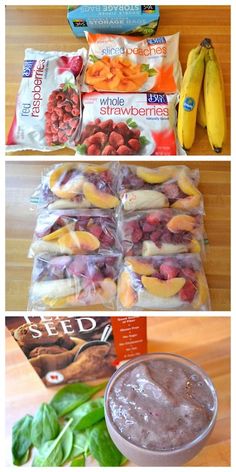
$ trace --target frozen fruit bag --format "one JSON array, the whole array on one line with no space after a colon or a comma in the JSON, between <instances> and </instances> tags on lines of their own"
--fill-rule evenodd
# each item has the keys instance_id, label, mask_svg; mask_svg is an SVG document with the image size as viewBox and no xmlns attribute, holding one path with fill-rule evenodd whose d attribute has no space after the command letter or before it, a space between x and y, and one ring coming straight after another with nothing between
<instances>
[{"instance_id":1,"label":"frozen fruit bag","mask_svg":"<svg viewBox=\"0 0 236 472\"><path fill-rule=\"evenodd\" d=\"M102 305L110 309L115 309L116 291L116 284L120 263L120 256L110 255L81 255L71 256L67 255L59 256L53 256L49 254L45 254L35 258L33 267L32 280L29 297L29 310L43 310L65 308L73 308L81 306Z\"/></svg>"},{"instance_id":2,"label":"frozen fruit bag","mask_svg":"<svg viewBox=\"0 0 236 472\"><path fill-rule=\"evenodd\" d=\"M142 211L125 214L124 213L119 221L119 232L124 254L127 256L148 256L163 255L183 253L199 253L204 249L203 240L203 218L201 214L193 214L170 208L165 208L149 211Z\"/></svg>"},{"instance_id":3,"label":"frozen fruit bag","mask_svg":"<svg viewBox=\"0 0 236 472\"><path fill-rule=\"evenodd\" d=\"M90 208L111 209L116 208L119 204L119 200L117 197L117 182L119 171L119 163L106 163L98 164L73 162L56 164L45 171L42 177L42 181L37 201L39 207L47 207L50 211L58 209L73 209Z\"/></svg>"},{"instance_id":4,"label":"frozen fruit bag","mask_svg":"<svg viewBox=\"0 0 236 472\"><path fill-rule=\"evenodd\" d=\"M171 165L152 168L148 168L141 166L127 165L123 164L120 169L118 185L118 191L124 211L132 211L162 208L167 207L187 211L197 210L203 213L203 198L201 193L198 189L199 177L199 171L190 169L186 166L175 166Z\"/></svg>"},{"instance_id":5,"label":"frozen fruit bag","mask_svg":"<svg viewBox=\"0 0 236 472\"><path fill-rule=\"evenodd\" d=\"M113 253L120 250L120 245L117 234L117 225L114 213L110 210L84 209L86 210L58 210L51 212L45 210L40 213L38 217L33 240L29 252L29 257L46 253L57 255L73 255L82 254Z\"/></svg>"},{"instance_id":6,"label":"frozen fruit bag","mask_svg":"<svg viewBox=\"0 0 236 472\"><path fill-rule=\"evenodd\" d=\"M178 99L177 94L167 95L163 93L148 93L138 94L128 93L124 94L116 93L100 93L95 92L83 95L83 109L82 130L77 148L78 155L171 155L175 155L180 152L176 137L176 107Z\"/></svg>"},{"instance_id":7,"label":"frozen fruit bag","mask_svg":"<svg viewBox=\"0 0 236 472\"><path fill-rule=\"evenodd\" d=\"M139 257L126 257L122 268L120 272L118 284L118 309L122 309L126 310L131 309L143 310L147 309L154 310L179 310L183 311L196 310L210 310L210 303L209 292L206 278L202 266L200 254L181 254L173 257L167 256Z\"/></svg>"},{"instance_id":8,"label":"frozen fruit bag","mask_svg":"<svg viewBox=\"0 0 236 472\"><path fill-rule=\"evenodd\" d=\"M54 387L58 385L91 381L108 378L113 374L122 362L147 352L147 330L145 317L125 316L120 317L112 316L94 316L93 314L48 316L30 314L25 316L11 317L5 317L5 323L13 338L23 352L26 358L44 384L48 387Z\"/></svg>"},{"instance_id":9,"label":"frozen fruit bag","mask_svg":"<svg viewBox=\"0 0 236 472\"><path fill-rule=\"evenodd\" d=\"M179 33L169 36L165 36L146 39L106 34L94 34L85 32L89 46L89 56L85 76L85 84L84 91L104 91L125 92L129 93L138 92L154 92L175 93L180 90L182 75L181 66L179 60Z\"/></svg>"},{"instance_id":10,"label":"frozen fruit bag","mask_svg":"<svg viewBox=\"0 0 236 472\"><path fill-rule=\"evenodd\" d=\"M87 49L83 48L73 52L54 51L52 52L38 51L26 48L22 74L22 78L17 97L15 115L7 139L7 151L10 152L29 149L32 150L49 151L59 149L65 146L73 148L76 144L80 126L81 105L80 101L79 80L84 67L87 55Z\"/></svg>"}]
</instances>

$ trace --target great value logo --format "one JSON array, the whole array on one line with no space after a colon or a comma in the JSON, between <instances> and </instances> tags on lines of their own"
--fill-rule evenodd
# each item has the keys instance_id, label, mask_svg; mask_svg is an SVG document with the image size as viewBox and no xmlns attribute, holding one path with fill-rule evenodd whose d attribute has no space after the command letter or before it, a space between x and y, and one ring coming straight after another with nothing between
<instances>
[{"instance_id":1,"label":"great value logo","mask_svg":"<svg viewBox=\"0 0 236 472\"><path fill-rule=\"evenodd\" d=\"M153 104L164 105L168 105L167 97L166 94L160 93L148 93L146 94L147 98L147 104Z\"/></svg>"},{"instance_id":2,"label":"great value logo","mask_svg":"<svg viewBox=\"0 0 236 472\"><path fill-rule=\"evenodd\" d=\"M24 62L22 76L23 78L27 78L32 77L35 64L36 64L36 60L25 60Z\"/></svg>"},{"instance_id":3,"label":"great value logo","mask_svg":"<svg viewBox=\"0 0 236 472\"><path fill-rule=\"evenodd\" d=\"M151 45L160 44L165 44L166 42L166 41L165 37L156 37L158 38L147 39L147 43Z\"/></svg>"}]
</instances>

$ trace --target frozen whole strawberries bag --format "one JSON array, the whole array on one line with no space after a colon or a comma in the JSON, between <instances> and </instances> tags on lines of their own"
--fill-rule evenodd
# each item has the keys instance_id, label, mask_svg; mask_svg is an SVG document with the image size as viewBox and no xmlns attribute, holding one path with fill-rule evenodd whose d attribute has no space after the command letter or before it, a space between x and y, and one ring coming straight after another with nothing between
<instances>
[{"instance_id":1,"label":"frozen whole strawberries bag","mask_svg":"<svg viewBox=\"0 0 236 472\"><path fill-rule=\"evenodd\" d=\"M26 49L21 82L17 98L15 115L7 139L7 151L10 152L22 150L34 150L47 151L56 150L65 146L73 148L75 146L80 126L80 117L81 113L80 106L79 78L83 70L84 64L87 54L86 49L83 48L74 52L52 52L36 51L32 49Z\"/></svg>"},{"instance_id":2,"label":"frozen whole strawberries bag","mask_svg":"<svg viewBox=\"0 0 236 472\"><path fill-rule=\"evenodd\" d=\"M83 121L82 130L77 148L77 152L81 155L175 155L179 153L175 132L176 120L176 107L178 99L177 94L151 93L127 93L123 94L119 93L101 93L93 92L88 94L83 94Z\"/></svg>"},{"instance_id":3,"label":"frozen whole strawberries bag","mask_svg":"<svg viewBox=\"0 0 236 472\"><path fill-rule=\"evenodd\" d=\"M106 34L94 34L85 32L89 46L89 57L85 77L85 91L108 91L132 93L135 92L155 92L176 93L180 88L180 84L182 75L178 52L179 46L179 34L145 39L129 36L129 37Z\"/></svg>"}]
</instances>

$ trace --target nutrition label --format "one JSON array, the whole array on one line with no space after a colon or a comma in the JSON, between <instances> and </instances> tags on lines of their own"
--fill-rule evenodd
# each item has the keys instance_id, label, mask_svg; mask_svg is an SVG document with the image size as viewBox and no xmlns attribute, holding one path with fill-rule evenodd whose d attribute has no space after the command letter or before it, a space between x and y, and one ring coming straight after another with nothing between
<instances>
[{"instance_id":1,"label":"nutrition label","mask_svg":"<svg viewBox=\"0 0 236 472\"><path fill-rule=\"evenodd\" d=\"M119 361L124 360L143 354L147 352L146 320L146 317L127 317L124 316L120 317L111 317L112 324L116 351L117 357Z\"/></svg>"}]
</instances>

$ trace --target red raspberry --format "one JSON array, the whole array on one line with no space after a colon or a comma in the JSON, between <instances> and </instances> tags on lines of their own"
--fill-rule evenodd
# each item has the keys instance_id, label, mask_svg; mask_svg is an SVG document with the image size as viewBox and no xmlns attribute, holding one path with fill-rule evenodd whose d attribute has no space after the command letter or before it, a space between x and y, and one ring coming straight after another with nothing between
<instances>
[{"instance_id":1,"label":"red raspberry","mask_svg":"<svg viewBox=\"0 0 236 472\"><path fill-rule=\"evenodd\" d=\"M79 109L74 107L71 112L72 116L79 116L80 114L80 110Z\"/></svg>"},{"instance_id":2,"label":"red raspberry","mask_svg":"<svg viewBox=\"0 0 236 472\"><path fill-rule=\"evenodd\" d=\"M174 278L175 276L176 278L179 273L179 269L176 267L169 265L165 263L164 263L162 264L161 264L159 269L161 274L162 275L168 280Z\"/></svg>"},{"instance_id":3,"label":"red raspberry","mask_svg":"<svg viewBox=\"0 0 236 472\"><path fill-rule=\"evenodd\" d=\"M196 288L192 282L191 280L187 280L183 288L180 290L179 295L181 300L184 301L192 302L196 292Z\"/></svg>"}]
</instances>

